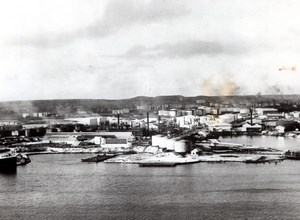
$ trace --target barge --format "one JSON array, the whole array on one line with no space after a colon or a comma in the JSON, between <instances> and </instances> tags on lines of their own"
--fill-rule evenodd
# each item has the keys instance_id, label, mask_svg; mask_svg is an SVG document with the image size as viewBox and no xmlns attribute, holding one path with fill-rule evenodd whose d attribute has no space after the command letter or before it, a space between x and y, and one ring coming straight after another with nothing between
<instances>
[{"instance_id":1,"label":"barge","mask_svg":"<svg viewBox=\"0 0 300 220\"><path fill-rule=\"evenodd\" d=\"M176 163L168 162L140 162L139 165L139 167L175 167L177 164Z\"/></svg>"},{"instance_id":2,"label":"barge","mask_svg":"<svg viewBox=\"0 0 300 220\"><path fill-rule=\"evenodd\" d=\"M101 162L114 157L117 155L114 154L100 154L90 157L81 159L82 162Z\"/></svg>"}]
</instances>

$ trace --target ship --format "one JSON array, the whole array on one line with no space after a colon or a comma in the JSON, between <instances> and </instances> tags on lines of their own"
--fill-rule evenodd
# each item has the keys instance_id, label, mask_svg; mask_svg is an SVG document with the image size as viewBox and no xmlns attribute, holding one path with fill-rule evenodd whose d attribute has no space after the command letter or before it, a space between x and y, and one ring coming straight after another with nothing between
<instances>
[{"instance_id":1,"label":"ship","mask_svg":"<svg viewBox=\"0 0 300 220\"><path fill-rule=\"evenodd\" d=\"M292 152L289 150L285 153L285 158L287 159L296 160L300 160L300 151Z\"/></svg>"},{"instance_id":2,"label":"ship","mask_svg":"<svg viewBox=\"0 0 300 220\"><path fill-rule=\"evenodd\" d=\"M19 154L15 157L17 158L16 164L17 162L17 166L25 165L31 162L30 158L25 154Z\"/></svg>"},{"instance_id":3,"label":"ship","mask_svg":"<svg viewBox=\"0 0 300 220\"><path fill-rule=\"evenodd\" d=\"M90 157L81 159L82 162L101 162L114 157L118 155L114 154L107 154L103 153L105 154L100 154Z\"/></svg>"},{"instance_id":4,"label":"ship","mask_svg":"<svg viewBox=\"0 0 300 220\"><path fill-rule=\"evenodd\" d=\"M16 170L17 162L17 158L15 154L10 151L12 150L8 149L0 149L0 171Z\"/></svg>"},{"instance_id":5,"label":"ship","mask_svg":"<svg viewBox=\"0 0 300 220\"><path fill-rule=\"evenodd\" d=\"M257 163L255 164L259 163L262 163L269 162L269 161L266 156L259 156L261 157L249 159L245 160L245 163Z\"/></svg>"}]
</instances>

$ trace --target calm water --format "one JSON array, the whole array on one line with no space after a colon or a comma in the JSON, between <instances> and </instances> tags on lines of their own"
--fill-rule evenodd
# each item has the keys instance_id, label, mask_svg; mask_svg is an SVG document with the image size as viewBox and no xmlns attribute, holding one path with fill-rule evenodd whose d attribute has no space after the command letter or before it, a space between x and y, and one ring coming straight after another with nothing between
<instances>
[{"instance_id":1,"label":"calm water","mask_svg":"<svg viewBox=\"0 0 300 220\"><path fill-rule=\"evenodd\" d=\"M40 155L31 157L32 162L24 167L19 167L16 174L0 174L0 219L246 219L300 219L300 161L285 161L277 165L273 164L254 164L232 163L220 164L208 163L201 163L170 168L141 168L136 165L120 164L107 164L103 163L93 164L80 163L80 159L87 155ZM251 139L244 137L224 140L233 142L261 144L271 144L279 148L296 147L299 140L255 137Z\"/></svg>"}]
</instances>

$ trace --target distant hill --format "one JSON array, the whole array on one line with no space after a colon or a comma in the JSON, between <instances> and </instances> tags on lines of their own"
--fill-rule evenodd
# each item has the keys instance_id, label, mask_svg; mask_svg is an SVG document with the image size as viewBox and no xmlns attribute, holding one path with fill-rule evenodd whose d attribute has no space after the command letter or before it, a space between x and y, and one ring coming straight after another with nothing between
<instances>
[{"instance_id":1,"label":"distant hill","mask_svg":"<svg viewBox=\"0 0 300 220\"><path fill-rule=\"evenodd\" d=\"M196 100L201 100L207 103L218 103L225 102L231 104L256 103L273 103L296 104L300 104L300 95L258 95L236 96L206 96L186 97L178 95L172 96L163 96L149 97L141 96L128 99L116 100L94 99L83 99L49 100L16 101L0 102L0 116L3 117L20 115L26 112L48 112L62 114L83 112L94 113L111 112L112 109L130 108L132 109L137 106L146 105L152 105L157 106L165 104L169 104L173 105L177 104L186 105L196 104Z\"/></svg>"}]
</instances>

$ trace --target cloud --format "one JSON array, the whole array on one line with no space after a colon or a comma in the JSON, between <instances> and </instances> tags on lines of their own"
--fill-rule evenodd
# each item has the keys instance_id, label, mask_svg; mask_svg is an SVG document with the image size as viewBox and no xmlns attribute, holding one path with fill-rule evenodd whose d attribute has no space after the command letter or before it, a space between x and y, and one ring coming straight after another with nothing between
<instances>
[{"instance_id":1,"label":"cloud","mask_svg":"<svg viewBox=\"0 0 300 220\"><path fill-rule=\"evenodd\" d=\"M173 44L167 43L160 44L153 47L146 47L142 45L136 45L127 50L123 56L128 57L146 57L150 58L157 57L180 58L186 58L201 55L206 55L229 54L240 54L248 51L247 47L235 45L236 46L222 44L218 42L214 41L189 40L188 40L179 42Z\"/></svg>"},{"instance_id":2,"label":"cloud","mask_svg":"<svg viewBox=\"0 0 300 220\"><path fill-rule=\"evenodd\" d=\"M54 32L45 33L35 36L24 37L13 40L13 44L21 46L44 47L46 48L51 47L59 47L79 39L104 38L123 29L136 25L143 24L143 25L158 22L160 23L166 20L180 17L189 13L189 11L183 3L178 1L164 0L150 0L152 1L142 0L138 1L132 0L122 1L124 0L111 0L106 6L102 18L94 19L96 21L79 29L72 31L60 33L52 33Z\"/></svg>"}]
</instances>

